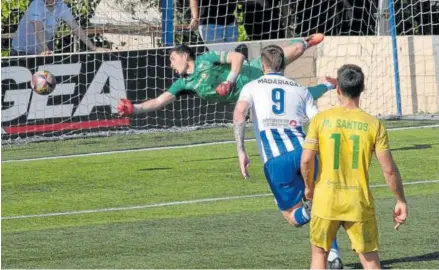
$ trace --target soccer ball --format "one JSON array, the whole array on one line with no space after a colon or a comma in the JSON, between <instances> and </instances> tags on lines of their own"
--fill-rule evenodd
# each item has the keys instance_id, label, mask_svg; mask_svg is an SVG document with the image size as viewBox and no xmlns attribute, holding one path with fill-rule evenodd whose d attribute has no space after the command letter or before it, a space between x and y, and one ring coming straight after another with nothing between
<instances>
[{"instance_id":1,"label":"soccer ball","mask_svg":"<svg viewBox=\"0 0 439 270\"><path fill-rule=\"evenodd\" d=\"M31 80L31 87L33 91L40 95L48 95L53 92L56 86L56 81L55 76L51 73L47 71L39 71L35 73L34 73Z\"/></svg>"}]
</instances>

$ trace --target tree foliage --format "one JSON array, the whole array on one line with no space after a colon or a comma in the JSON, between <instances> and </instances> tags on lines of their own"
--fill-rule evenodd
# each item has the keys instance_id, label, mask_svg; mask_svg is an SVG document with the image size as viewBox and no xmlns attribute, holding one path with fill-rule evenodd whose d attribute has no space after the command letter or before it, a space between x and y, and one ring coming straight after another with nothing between
<instances>
[{"instance_id":1,"label":"tree foliage","mask_svg":"<svg viewBox=\"0 0 439 270\"><path fill-rule=\"evenodd\" d=\"M83 27L87 27L89 24L89 20L95 15L95 11L98 5L101 1L102 0L72 0L64 2L71 8L73 16L75 17L79 24Z\"/></svg>"},{"instance_id":2,"label":"tree foliage","mask_svg":"<svg viewBox=\"0 0 439 270\"><path fill-rule=\"evenodd\" d=\"M30 4L30 0L1 0L1 7L2 11L1 18L2 25L1 29L2 33L12 33L16 30L19 20L23 15L27 9L28 5Z\"/></svg>"}]
</instances>

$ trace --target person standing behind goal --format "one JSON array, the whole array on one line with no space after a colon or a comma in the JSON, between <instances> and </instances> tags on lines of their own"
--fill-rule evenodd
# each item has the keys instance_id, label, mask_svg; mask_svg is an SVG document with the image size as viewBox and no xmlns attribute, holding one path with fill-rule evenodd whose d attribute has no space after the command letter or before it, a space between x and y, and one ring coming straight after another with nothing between
<instances>
[{"instance_id":1,"label":"person standing behind goal","mask_svg":"<svg viewBox=\"0 0 439 270\"><path fill-rule=\"evenodd\" d=\"M198 27L199 32L203 40L206 44L213 43L234 42L238 41L238 28L235 15L235 11L237 6L237 0L190 0L190 6L192 18L189 27L190 29L194 30Z\"/></svg>"},{"instance_id":2,"label":"person standing behind goal","mask_svg":"<svg viewBox=\"0 0 439 270\"><path fill-rule=\"evenodd\" d=\"M74 35L80 38L86 45L89 51L95 51L96 49L95 45L89 40L86 33L78 24L73 16L70 8L61 0L33 0L24 15L20 20L17 31L12 40L10 56L25 55L48 55L53 54L54 48L54 37L56 32L62 21L64 21L71 29Z\"/></svg>"},{"instance_id":3,"label":"person standing behind goal","mask_svg":"<svg viewBox=\"0 0 439 270\"><path fill-rule=\"evenodd\" d=\"M378 233L373 196L369 187L368 171L374 151L383 172L388 185L395 195L396 203L393 215L396 223L395 229L405 222L408 214L406 201L400 175L390 151L386 129L379 120L360 109L359 104L359 99L364 87L364 75L360 67L353 65L344 65L338 71L338 79L337 93L341 106L318 114L312 119L305 142L301 160L301 169L305 182L305 195L307 199L312 199L312 217L310 227L310 239L312 246L312 256L311 269L325 268L325 259L331 246L331 241L336 234L340 226L344 227L352 243L352 249L358 253L360 261L364 269L380 269ZM314 186L314 157L319 154L318 176Z\"/></svg>"},{"instance_id":4,"label":"person standing behind goal","mask_svg":"<svg viewBox=\"0 0 439 270\"><path fill-rule=\"evenodd\" d=\"M311 94L306 87L302 87L295 81L284 76L280 73L285 67L285 56L281 47L274 45L269 45L262 50L261 57L263 76L246 84L241 91L234 113L233 121L240 168L244 178L248 177L247 167L250 163L244 147L244 139L245 121L248 110L252 110L251 114L260 155L263 159L265 176L283 216L291 225L299 227L309 222L310 218L310 208L302 203L304 191L304 181L300 173L300 159L302 151L302 145L305 139L305 135L302 129L305 118L313 118L318 112ZM332 269L340 269L342 264L337 251L328 266ZM337 246L334 235L334 246Z\"/></svg>"}]
</instances>

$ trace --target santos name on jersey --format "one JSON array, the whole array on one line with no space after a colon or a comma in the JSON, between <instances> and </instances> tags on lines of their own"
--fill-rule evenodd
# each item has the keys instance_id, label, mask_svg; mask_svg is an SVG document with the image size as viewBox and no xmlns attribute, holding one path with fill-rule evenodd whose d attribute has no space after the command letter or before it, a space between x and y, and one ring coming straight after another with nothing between
<instances>
[{"instance_id":1,"label":"santos name on jersey","mask_svg":"<svg viewBox=\"0 0 439 270\"><path fill-rule=\"evenodd\" d=\"M251 114L260 155L263 159L264 163L270 159L291 151L295 149L301 149L304 142L305 135L302 129L305 118L312 119L318 112L313 99L306 87L300 86L298 82L287 78L277 73L270 73L259 78L245 85L241 92L239 100L246 100L252 108Z\"/></svg>"}]
</instances>

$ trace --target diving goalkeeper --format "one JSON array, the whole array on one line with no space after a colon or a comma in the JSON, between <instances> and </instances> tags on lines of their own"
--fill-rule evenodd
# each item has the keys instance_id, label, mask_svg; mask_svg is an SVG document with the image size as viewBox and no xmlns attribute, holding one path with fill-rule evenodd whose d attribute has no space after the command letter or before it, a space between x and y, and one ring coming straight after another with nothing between
<instances>
[{"instance_id":1,"label":"diving goalkeeper","mask_svg":"<svg viewBox=\"0 0 439 270\"><path fill-rule=\"evenodd\" d=\"M232 103L237 101L243 86L263 75L260 57L247 61L244 60L244 55L237 52L208 52L196 57L191 48L185 45L180 45L171 50L170 56L171 68L183 77L174 82L170 88L155 99L151 99L139 104L132 104L128 99L121 99L117 107L118 111L121 116L126 116L158 110L164 107L175 100L182 91L191 91L195 93L202 99L214 102ZM286 65L298 59L305 51L308 47L314 46L322 42L324 38L323 34L314 34L306 38L301 38L290 41L290 45L283 48ZM329 80L327 83L307 88L315 100L320 97L327 91L335 87Z\"/></svg>"}]
</instances>

